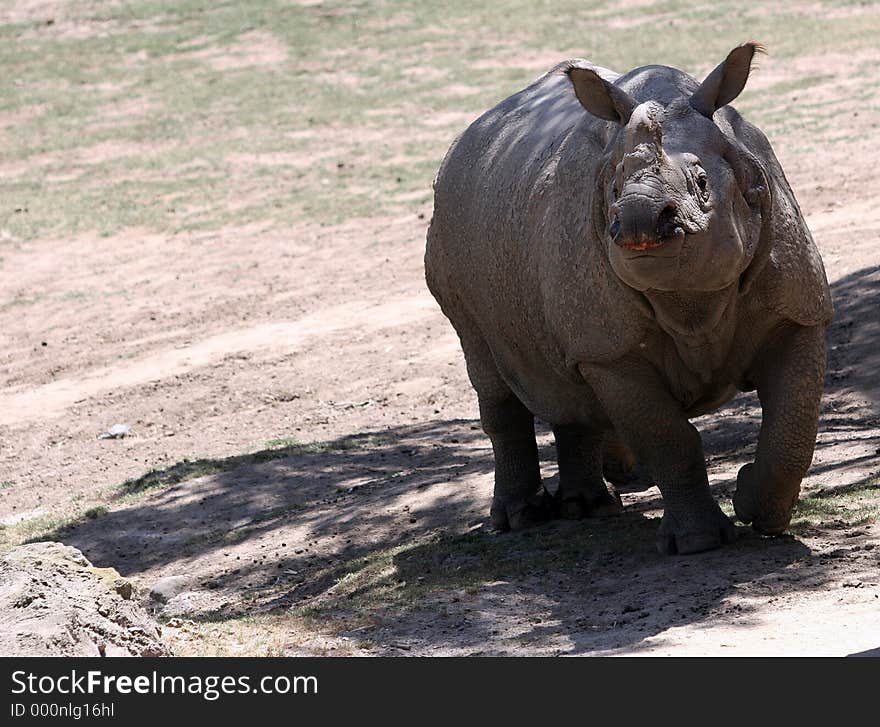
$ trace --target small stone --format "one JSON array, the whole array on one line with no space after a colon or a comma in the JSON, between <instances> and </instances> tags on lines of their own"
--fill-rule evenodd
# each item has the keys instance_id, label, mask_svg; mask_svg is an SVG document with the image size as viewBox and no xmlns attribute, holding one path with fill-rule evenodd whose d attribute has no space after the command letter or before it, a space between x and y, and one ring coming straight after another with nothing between
<instances>
[{"instance_id":1,"label":"small stone","mask_svg":"<svg viewBox=\"0 0 880 727\"><path fill-rule=\"evenodd\" d=\"M102 439L116 439L123 438L129 435L131 431L131 426L127 424L115 424L97 438Z\"/></svg>"},{"instance_id":2,"label":"small stone","mask_svg":"<svg viewBox=\"0 0 880 727\"><path fill-rule=\"evenodd\" d=\"M131 582L125 579L118 579L114 585L114 590L125 600L130 600L133 594L133 587Z\"/></svg>"}]
</instances>

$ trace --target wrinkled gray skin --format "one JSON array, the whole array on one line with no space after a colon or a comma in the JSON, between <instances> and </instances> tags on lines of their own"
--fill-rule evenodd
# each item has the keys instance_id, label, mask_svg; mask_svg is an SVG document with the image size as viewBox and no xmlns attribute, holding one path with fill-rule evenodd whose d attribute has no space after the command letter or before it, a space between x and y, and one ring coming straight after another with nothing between
<instances>
[{"instance_id":1,"label":"wrinkled gray skin","mask_svg":"<svg viewBox=\"0 0 880 727\"><path fill-rule=\"evenodd\" d=\"M480 117L452 145L436 178L434 216L429 229L425 261L427 284L458 333L495 458L495 488L490 518L497 529L519 529L554 515L577 517L620 509L603 480L603 444L619 438L649 470L662 493L665 507L657 542L662 553L701 552L733 539L735 531L710 494L700 435L688 419L715 410L739 391L757 390L764 411L755 460L740 469L734 501L737 518L765 534L784 532L813 454L825 367L825 330L833 312L822 262L778 161L764 135L727 105L743 90L757 44L736 47L701 85L678 69L649 65L621 76L581 60L565 62ZM560 484L554 499L541 486L533 416L552 424L558 453Z\"/></svg>"}]
</instances>

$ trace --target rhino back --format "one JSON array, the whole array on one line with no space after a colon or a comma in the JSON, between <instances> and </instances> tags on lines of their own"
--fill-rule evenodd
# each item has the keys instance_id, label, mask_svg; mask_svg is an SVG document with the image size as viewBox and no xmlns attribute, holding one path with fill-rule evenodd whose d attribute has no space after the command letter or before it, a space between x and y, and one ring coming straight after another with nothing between
<instances>
[{"instance_id":1,"label":"rhino back","mask_svg":"<svg viewBox=\"0 0 880 727\"><path fill-rule=\"evenodd\" d=\"M434 213L428 238L429 276L436 279L446 274L454 276L458 284L480 259L492 268L500 253L518 258L523 249L523 233L528 227L530 199L541 176L552 172L557 149L585 115L564 74L566 64L559 64L528 87L505 100L479 117L451 146L435 179Z\"/></svg>"},{"instance_id":2,"label":"rhino back","mask_svg":"<svg viewBox=\"0 0 880 727\"><path fill-rule=\"evenodd\" d=\"M644 320L637 293L625 287L612 272L601 243L592 227L591 209L597 171L605 146L617 125L594 118L578 102L565 71L573 64L590 66L610 81L627 80L635 92L647 98L681 93L666 75L674 69L654 66L635 70L624 77L578 59L561 63L537 81L481 116L456 140L442 164L436 180L434 216L428 234L426 273L428 284L446 314L461 334L464 325L475 326L510 379L553 376L582 386L576 367L579 362L617 359L638 343Z\"/></svg>"}]
</instances>

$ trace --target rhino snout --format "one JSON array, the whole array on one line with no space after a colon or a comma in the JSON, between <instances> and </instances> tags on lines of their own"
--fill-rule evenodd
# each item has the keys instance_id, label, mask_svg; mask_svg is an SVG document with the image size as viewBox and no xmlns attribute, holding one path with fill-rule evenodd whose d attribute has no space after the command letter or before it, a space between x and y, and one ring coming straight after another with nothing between
<instances>
[{"instance_id":1,"label":"rhino snout","mask_svg":"<svg viewBox=\"0 0 880 727\"><path fill-rule=\"evenodd\" d=\"M666 242L684 234L677 206L673 202L664 200L659 205L646 200L621 200L612 207L611 222L609 226L609 235L615 244L626 250L645 250L662 246Z\"/></svg>"}]
</instances>

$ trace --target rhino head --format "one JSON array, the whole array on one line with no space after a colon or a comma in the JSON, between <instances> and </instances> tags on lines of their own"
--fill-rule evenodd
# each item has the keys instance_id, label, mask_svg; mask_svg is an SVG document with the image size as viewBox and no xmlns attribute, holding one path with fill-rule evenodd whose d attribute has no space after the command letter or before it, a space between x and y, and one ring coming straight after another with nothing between
<instances>
[{"instance_id":1,"label":"rhino head","mask_svg":"<svg viewBox=\"0 0 880 727\"><path fill-rule=\"evenodd\" d=\"M620 280L640 291L718 291L738 282L748 286L751 277L746 272L762 255L762 220L768 219L770 199L769 184L761 163L730 135L725 134L713 120L714 112L738 96L746 82L758 44L748 43L734 49L691 95L683 94L665 105L653 100L641 103L590 68L572 67L567 71L579 101L590 114L619 125L612 131L598 177L599 188L594 193L593 220L598 237L606 241L610 264Z\"/></svg>"}]
</instances>

